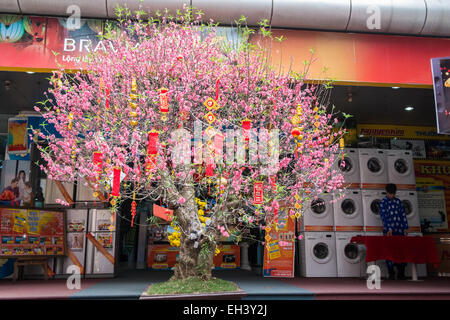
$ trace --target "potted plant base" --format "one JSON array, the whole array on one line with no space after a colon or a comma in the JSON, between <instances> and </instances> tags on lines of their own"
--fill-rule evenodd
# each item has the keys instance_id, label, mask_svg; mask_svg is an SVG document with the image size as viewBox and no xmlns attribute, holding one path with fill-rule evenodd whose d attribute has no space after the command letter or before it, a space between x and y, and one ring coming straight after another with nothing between
<instances>
[{"instance_id":1,"label":"potted plant base","mask_svg":"<svg viewBox=\"0 0 450 320\"><path fill-rule=\"evenodd\" d=\"M199 278L193 277L181 280L170 280L165 282L152 284L143 292L140 298L142 300L239 300L246 296L246 292L239 288L235 283L216 278L206 281Z\"/></svg>"}]
</instances>

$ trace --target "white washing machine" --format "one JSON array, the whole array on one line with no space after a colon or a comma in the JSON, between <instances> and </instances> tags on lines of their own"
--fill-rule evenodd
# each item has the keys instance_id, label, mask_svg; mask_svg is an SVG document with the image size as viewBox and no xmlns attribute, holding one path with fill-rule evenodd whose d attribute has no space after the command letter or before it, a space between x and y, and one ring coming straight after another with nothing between
<instances>
[{"instance_id":1,"label":"white washing machine","mask_svg":"<svg viewBox=\"0 0 450 320\"><path fill-rule=\"evenodd\" d=\"M364 236L364 232L335 232L336 244L337 268L338 277L365 277L367 269L365 259L365 246L349 242L354 236Z\"/></svg>"},{"instance_id":2,"label":"white washing machine","mask_svg":"<svg viewBox=\"0 0 450 320\"><path fill-rule=\"evenodd\" d=\"M397 189L415 190L416 185L412 152L407 150L390 150L387 152L388 176L389 182L397 185Z\"/></svg>"},{"instance_id":3,"label":"white washing machine","mask_svg":"<svg viewBox=\"0 0 450 320\"><path fill-rule=\"evenodd\" d=\"M332 193L324 193L319 195L317 199L312 199L305 202L304 207L304 211L301 217L301 222L300 231L325 231L329 232L333 231L334 227L334 218L333 205L331 202L333 198Z\"/></svg>"},{"instance_id":4,"label":"white washing machine","mask_svg":"<svg viewBox=\"0 0 450 320\"><path fill-rule=\"evenodd\" d=\"M408 223L408 232L416 232L420 233L421 231L420 219L418 205L418 200L416 191L410 191L400 190L402 191L397 191L396 196L398 198L402 201L403 207L404 207Z\"/></svg>"},{"instance_id":5,"label":"white washing machine","mask_svg":"<svg viewBox=\"0 0 450 320\"><path fill-rule=\"evenodd\" d=\"M339 194L335 193L333 196L336 201L333 203L334 219L334 230L338 232L343 231L364 231L363 207L361 193L361 189L348 189L343 192L343 196L341 199Z\"/></svg>"},{"instance_id":6,"label":"white washing machine","mask_svg":"<svg viewBox=\"0 0 450 320\"><path fill-rule=\"evenodd\" d=\"M299 240L299 263L301 276L306 277L337 277L336 249L335 236L333 232L304 232L302 240Z\"/></svg>"},{"instance_id":7,"label":"white washing machine","mask_svg":"<svg viewBox=\"0 0 450 320\"><path fill-rule=\"evenodd\" d=\"M379 212L379 204L384 197L386 196L386 192L382 190L362 190L362 195L364 222L364 231L371 232L383 232L383 227L381 218Z\"/></svg>"},{"instance_id":8,"label":"white washing machine","mask_svg":"<svg viewBox=\"0 0 450 320\"><path fill-rule=\"evenodd\" d=\"M359 160L361 180L361 188L366 189L384 189L388 181L387 154L387 150L377 149L358 149L359 155Z\"/></svg>"},{"instance_id":9,"label":"white washing machine","mask_svg":"<svg viewBox=\"0 0 450 320\"><path fill-rule=\"evenodd\" d=\"M416 266L417 276L420 277L426 277L427 275L427 269L426 264L417 264ZM410 263L408 263L406 267L405 274L407 277L411 277L412 275L412 264ZM423 236L422 233L418 232L412 232L407 235L409 236L418 236L422 237Z\"/></svg>"},{"instance_id":10,"label":"white washing machine","mask_svg":"<svg viewBox=\"0 0 450 320\"><path fill-rule=\"evenodd\" d=\"M336 154L337 160L335 160L333 165L332 170L335 170L343 175L345 183L348 188L355 188L359 189L361 181L360 176L359 160L359 156L358 149L354 148L344 148L343 151L344 155L343 160L341 154Z\"/></svg>"}]
</instances>

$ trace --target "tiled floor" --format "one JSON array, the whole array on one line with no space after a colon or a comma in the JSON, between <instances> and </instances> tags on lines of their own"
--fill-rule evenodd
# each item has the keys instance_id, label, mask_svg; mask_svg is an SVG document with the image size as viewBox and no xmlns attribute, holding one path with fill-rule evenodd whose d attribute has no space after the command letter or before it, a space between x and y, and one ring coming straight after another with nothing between
<instances>
[{"instance_id":1,"label":"tiled floor","mask_svg":"<svg viewBox=\"0 0 450 320\"><path fill-rule=\"evenodd\" d=\"M450 278L428 278L420 282L404 281L381 281L381 289L368 289L365 280L353 278L301 278L285 279L265 278L252 272L242 270L234 271L221 271L213 272L214 276L237 283L239 287L247 293L246 299L250 300L255 299L307 300L318 299L450 299ZM144 291L150 284L168 280L173 272L169 271L127 270L119 273L116 278L104 279L81 279L81 289L69 290L64 279L50 280L22 280L14 283L9 279L0 279L0 299L138 299Z\"/></svg>"}]
</instances>

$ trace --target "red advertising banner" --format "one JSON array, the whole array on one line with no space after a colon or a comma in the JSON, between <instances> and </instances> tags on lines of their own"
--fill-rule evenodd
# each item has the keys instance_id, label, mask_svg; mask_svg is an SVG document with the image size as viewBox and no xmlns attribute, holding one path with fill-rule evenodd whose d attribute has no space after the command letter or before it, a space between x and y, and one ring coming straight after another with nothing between
<instances>
[{"instance_id":1,"label":"red advertising banner","mask_svg":"<svg viewBox=\"0 0 450 320\"><path fill-rule=\"evenodd\" d=\"M289 217L286 209L278 211L278 230L272 227L268 233L266 228L266 236L264 256L264 277L294 277L295 238L295 220Z\"/></svg>"},{"instance_id":2,"label":"red advertising banner","mask_svg":"<svg viewBox=\"0 0 450 320\"><path fill-rule=\"evenodd\" d=\"M65 255L66 242L65 233L65 221L64 212L30 209L0 208L0 258L7 257L54 256Z\"/></svg>"}]
</instances>

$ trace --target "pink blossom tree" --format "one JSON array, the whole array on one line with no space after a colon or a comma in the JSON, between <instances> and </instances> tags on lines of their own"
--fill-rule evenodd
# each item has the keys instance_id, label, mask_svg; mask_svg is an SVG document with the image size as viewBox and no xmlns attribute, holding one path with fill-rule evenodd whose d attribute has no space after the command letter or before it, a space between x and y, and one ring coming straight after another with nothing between
<instances>
[{"instance_id":1,"label":"pink blossom tree","mask_svg":"<svg viewBox=\"0 0 450 320\"><path fill-rule=\"evenodd\" d=\"M282 75L268 64L270 53L268 42L275 41L264 23L258 31L245 27L234 28L239 41L225 41L213 24L204 25L191 7L172 19L167 14L144 20L141 12L131 21L129 10L119 9L118 19L121 27L109 27L99 38L108 44L90 55L90 60L75 73L68 73L61 69L52 76L48 100L38 107L48 123L53 125L62 137L48 136L48 147L39 146L44 162L40 165L50 179L63 181L90 180L97 196L102 195L110 201L113 213L124 199L131 199L135 202L146 198L161 202L174 212L173 224L179 237L171 236L171 244L180 246L179 262L175 270L175 278L199 277L210 279L214 254L220 238L249 227L277 226L278 211L283 212L291 219L300 218L303 202L323 193L342 189L343 177L331 168L339 153L339 142L344 132L335 128L335 114L329 107L327 90L323 85L307 81L307 68L302 75L291 72ZM206 204L205 198L215 199Z\"/></svg>"}]
</instances>

